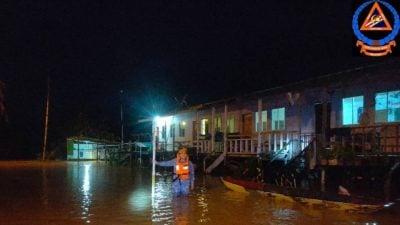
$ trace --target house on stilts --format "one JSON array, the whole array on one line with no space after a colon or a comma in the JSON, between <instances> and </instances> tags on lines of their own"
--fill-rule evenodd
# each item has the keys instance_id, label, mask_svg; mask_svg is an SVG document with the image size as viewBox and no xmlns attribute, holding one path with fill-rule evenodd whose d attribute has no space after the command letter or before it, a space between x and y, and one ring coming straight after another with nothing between
<instances>
[{"instance_id":1,"label":"house on stilts","mask_svg":"<svg viewBox=\"0 0 400 225\"><path fill-rule=\"evenodd\" d=\"M153 138L157 152L172 152L177 150L178 146L186 146L198 157L214 160L203 160L205 172L209 173L227 159L235 157L246 158L250 157L265 160L265 164L278 163L283 167L299 160L308 171L321 166L359 165L374 164L377 158L390 162L389 169L397 170L400 153L400 64L391 62L352 69L311 79L296 82L282 86L254 92L248 94L193 106L180 111L154 118L153 123ZM267 166L264 170L272 169Z\"/></svg>"}]
</instances>

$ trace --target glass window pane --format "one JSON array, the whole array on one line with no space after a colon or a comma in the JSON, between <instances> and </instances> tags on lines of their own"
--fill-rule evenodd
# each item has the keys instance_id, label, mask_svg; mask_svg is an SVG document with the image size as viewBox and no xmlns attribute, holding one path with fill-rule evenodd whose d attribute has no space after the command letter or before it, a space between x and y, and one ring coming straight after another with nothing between
<instances>
[{"instance_id":1,"label":"glass window pane","mask_svg":"<svg viewBox=\"0 0 400 225\"><path fill-rule=\"evenodd\" d=\"M164 126L166 125L162 126L162 138L165 139L166 137L166 126Z\"/></svg>"},{"instance_id":2,"label":"glass window pane","mask_svg":"<svg viewBox=\"0 0 400 225\"><path fill-rule=\"evenodd\" d=\"M262 131L267 131L267 111L262 111Z\"/></svg>"},{"instance_id":3,"label":"glass window pane","mask_svg":"<svg viewBox=\"0 0 400 225\"><path fill-rule=\"evenodd\" d=\"M221 118L222 117L218 116L214 118L214 126L215 132L220 132L221 130Z\"/></svg>"},{"instance_id":4,"label":"glass window pane","mask_svg":"<svg viewBox=\"0 0 400 225\"><path fill-rule=\"evenodd\" d=\"M202 119L201 122L201 130L200 134L202 135L206 135L208 132L208 119Z\"/></svg>"},{"instance_id":5,"label":"glass window pane","mask_svg":"<svg viewBox=\"0 0 400 225\"><path fill-rule=\"evenodd\" d=\"M272 124L272 130L277 130L286 128L285 127L285 108L279 108L277 109L273 109L272 112L272 116L271 120Z\"/></svg>"},{"instance_id":6,"label":"glass window pane","mask_svg":"<svg viewBox=\"0 0 400 225\"><path fill-rule=\"evenodd\" d=\"M387 122L387 93L377 93L375 97L375 122L379 123L382 122Z\"/></svg>"},{"instance_id":7,"label":"glass window pane","mask_svg":"<svg viewBox=\"0 0 400 225\"><path fill-rule=\"evenodd\" d=\"M363 96L356 96L358 97L354 97L344 98L342 100L342 105L343 121L343 125L346 125L359 124L359 120L364 111L363 106Z\"/></svg>"},{"instance_id":8,"label":"glass window pane","mask_svg":"<svg viewBox=\"0 0 400 225\"><path fill-rule=\"evenodd\" d=\"M231 115L228 117L227 125L227 129L228 131L226 132L230 133L234 133L235 131L234 117L235 116Z\"/></svg>"},{"instance_id":9,"label":"glass window pane","mask_svg":"<svg viewBox=\"0 0 400 225\"><path fill-rule=\"evenodd\" d=\"M359 124L359 120L361 116L363 113L363 96L353 97L353 124Z\"/></svg>"},{"instance_id":10,"label":"glass window pane","mask_svg":"<svg viewBox=\"0 0 400 225\"><path fill-rule=\"evenodd\" d=\"M391 122L396 122L400 121L400 91L393 91L388 93L388 121Z\"/></svg>"},{"instance_id":11,"label":"glass window pane","mask_svg":"<svg viewBox=\"0 0 400 225\"><path fill-rule=\"evenodd\" d=\"M353 103L352 98L344 98L342 101L343 119L343 125L349 125L353 123L352 116L353 107L352 106Z\"/></svg>"},{"instance_id":12,"label":"glass window pane","mask_svg":"<svg viewBox=\"0 0 400 225\"><path fill-rule=\"evenodd\" d=\"M186 123L187 122L183 121L179 123L179 135L180 137L184 137L185 135L185 129Z\"/></svg>"},{"instance_id":13,"label":"glass window pane","mask_svg":"<svg viewBox=\"0 0 400 225\"><path fill-rule=\"evenodd\" d=\"M277 118L278 112L277 114L277 109L272 109L271 115L272 119L271 117L272 126L272 130L276 130L278 128L276 127L277 123L276 125Z\"/></svg>"},{"instance_id":14,"label":"glass window pane","mask_svg":"<svg viewBox=\"0 0 400 225\"><path fill-rule=\"evenodd\" d=\"M255 112L254 115L254 121L255 127L254 125L255 129L255 132L258 132L259 128L258 130L258 112Z\"/></svg>"},{"instance_id":15,"label":"glass window pane","mask_svg":"<svg viewBox=\"0 0 400 225\"><path fill-rule=\"evenodd\" d=\"M176 125L172 124L170 126L170 137L175 137L175 126Z\"/></svg>"},{"instance_id":16,"label":"glass window pane","mask_svg":"<svg viewBox=\"0 0 400 225\"><path fill-rule=\"evenodd\" d=\"M267 112L265 109L263 112L262 110L261 117L261 131L266 131L267 129ZM258 121L259 117L258 119L258 112L255 112L254 116L255 118L255 131L258 132L258 125L259 127Z\"/></svg>"}]
</instances>

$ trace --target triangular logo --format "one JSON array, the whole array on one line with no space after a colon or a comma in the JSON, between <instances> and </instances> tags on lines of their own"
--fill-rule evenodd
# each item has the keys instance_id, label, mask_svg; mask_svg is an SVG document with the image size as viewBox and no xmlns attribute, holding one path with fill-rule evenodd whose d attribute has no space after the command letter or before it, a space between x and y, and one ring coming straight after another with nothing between
<instances>
[{"instance_id":1,"label":"triangular logo","mask_svg":"<svg viewBox=\"0 0 400 225\"><path fill-rule=\"evenodd\" d=\"M391 25L390 25L378 3L379 2L375 2L368 14L368 15L364 21L360 29L362 31L391 31L392 29Z\"/></svg>"}]
</instances>

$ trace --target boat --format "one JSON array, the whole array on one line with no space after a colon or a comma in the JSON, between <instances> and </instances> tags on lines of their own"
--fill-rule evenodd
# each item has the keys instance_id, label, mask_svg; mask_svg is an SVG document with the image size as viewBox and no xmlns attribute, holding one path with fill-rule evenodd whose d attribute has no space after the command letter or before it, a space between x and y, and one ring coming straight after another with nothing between
<instances>
[{"instance_id":1,"label":"boat","mask_svg":"<svg viewBox=\"0 0 400 225\"><path fill-rule=\"evenodd\" d=\"M378 211L391 206L395 203L391 202L385 202L385 200L362 196L346 196L340 195L336 193L316 191L317 190L307 190L296 188L290 188L271 185L264 185L264 190L258 192L263 195L277 200L283 200L291 202L296 202L302 205L311 207L316 208L336 210L359 213L370 213Z\"/></svg>"},{"instance_id":2,"label":"boat","mask_svg":"<svg viewBox=\"0 0 400 225\"><path fill-rule=\"evenodd\" d=\"M254 190L260 194L267 197L278 201L282 201L301 204L302 205L316 208L337 210L355 213L372 213L391 206L395 203L389 202L385 202L381 200L362 197L342 196L335 193L309 191L301 189L283 187L272 185L268 185L263 183L259 183L247 180L236 179L231 177L221 178L221 180L225 186L227 188L233 191L244 193L249 193L249 191Z\"/></svg>"},{"instance_id":3,"label":"boat","mask_svg":"<svg viewBox=\"0 0 400 225\"><path fill-rule=\"evenodd\" d=\"M223 178L222 176L221 179L221 180L225 186L226 187L231 190L238 192L245 193L249 193L249 190L263 190L264 186L264 184L262 183L256 182L249 180L239 179L233 178L228 176L228 177Z\"/></svg>"}]
</instances>

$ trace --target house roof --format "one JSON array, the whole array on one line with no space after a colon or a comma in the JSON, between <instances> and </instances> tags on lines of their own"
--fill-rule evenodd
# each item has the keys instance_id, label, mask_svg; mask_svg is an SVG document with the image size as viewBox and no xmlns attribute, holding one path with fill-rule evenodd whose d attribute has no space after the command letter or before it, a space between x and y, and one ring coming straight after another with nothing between
<instances>
[{"instance_id":1,"label":"house roof","mask_svg":"<svg viewBox=\"0 0 400 225\"><path fill-rule=\"evenodd\" d=\"M194 105L174 113L169 113L165 115L172 115L177 113L192 112L203 109L207 109L216 106L228 103L239 102L245 99L247 100L256 99L267 96L292 91L300 91L316 88L326 87L327 88L340 88L358 83L378 82L387 76L400 78L400 63L396 60L387 60L383 62L365 65L349 69L327 74L314 78L299 81L280 86L260 90L237 96L234 96L205 103Z\"/></svg>"}]
</instances>

